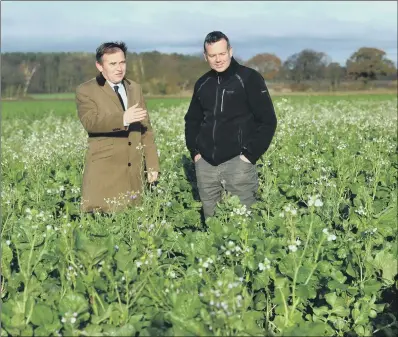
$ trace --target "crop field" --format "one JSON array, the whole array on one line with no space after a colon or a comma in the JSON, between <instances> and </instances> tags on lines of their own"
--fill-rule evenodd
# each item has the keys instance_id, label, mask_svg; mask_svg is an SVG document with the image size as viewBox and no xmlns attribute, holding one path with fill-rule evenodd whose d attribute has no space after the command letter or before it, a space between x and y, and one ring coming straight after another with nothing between
<instances>
[{"instance_id":1,"label":"crop field","mask_svg":"<svg viewBox=\"0 0 398 337\"><path fill-rule=\"evenodd\" d=\"M397 98L393 95L363 95L359 96L275 97L274 103L279 125L270 148L257 164L260 185L257 203L250 209L241 206L237 198L224 193L215 215L204 223L197 191L194 166L185 147L183 118L190 100L148 100L148 107L155 132L161 163L161 177L158 186L145 189L142 206L117 214L89 216L79 213L80 191L87 136L78 119L74 101L2 102L1 165L1 302L1 336L338 336L394 336L398 334L397 168Z\"/></svg>"}]
</instances>

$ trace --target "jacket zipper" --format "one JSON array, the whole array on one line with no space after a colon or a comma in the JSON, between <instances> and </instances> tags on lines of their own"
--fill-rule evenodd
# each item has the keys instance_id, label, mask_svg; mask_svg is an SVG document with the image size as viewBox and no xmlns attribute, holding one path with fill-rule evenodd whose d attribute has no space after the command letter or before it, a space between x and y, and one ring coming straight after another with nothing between
<instances>
[{"instance_id":1,"label":"jacket zipper","mask_svg":"<svg viewBox=\"0 0 398 337\"><path fill-rule=\"evenodd\" d=\"M241 151L242 149L242 132L240 127L239 126L238 138L240 146Z\"/></svg>"},{"instance_id":2,"label":"jacket zipper","mask_svg":"<svg viewBox=\"0 0 398 337\"><path fill-rule=\"evenodd\" d=\"M215 137L216 119L216 112L218 100L218 90L219 88L217 84L216 91L216 97L215 104L213 112L214 116L213 134L213 139L214 147L212 155L212 159L214 160L215 153L216 149L215 141ZM219 77L218 79L218 85L219 83Z\"/></svg>"},{"instance_id":3,"label":"jacket zipper","mask_svg":"<svg viewBox=\"0 0 398 337\"><path fill-rule=\"evenodd\" d=\"M223 112L223 99L225 91L225 89L223 89L222 95L221 108L221 112Z\"/></svg>"}]
</instances>

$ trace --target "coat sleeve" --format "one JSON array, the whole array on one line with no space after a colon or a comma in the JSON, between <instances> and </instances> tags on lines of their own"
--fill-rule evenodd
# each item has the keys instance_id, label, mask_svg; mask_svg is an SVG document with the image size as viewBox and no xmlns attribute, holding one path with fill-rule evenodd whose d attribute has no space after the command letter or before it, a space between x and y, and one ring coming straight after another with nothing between
<instances>
[{"instance_id":1,"label":"coat sleeve","mask_svg":"<svg viewBox=\"0 0 398 337\"><path fill-rule=\"evenodd\" d=\"M78 116L83 126L88 133L104 133L115 132L125 130L125 127L123 121L123 117L119 114L110 112L108 113L99 113L99 108L94 100L90 96L83 88L79 86L76 90L76 101Z\"/></svg>"},{"instance_id":2,"label":"coat sleeve","mask_svg":"<svg viewBox=\"0 0 398 337\"><path fill-rule=\"evenodd\" d=\"M250 107L253 114L256 125L256 131L249 141L244 146L241 153L250 161L255 164L258 159L266 152L270 145L276 129L277 124L277 120L274 108L268 89L262 76L257 72L253 72L249 77L245 87Z\"/></svg>"},{"instance_id":3,"label":"coat sleeve","mask_svg":"<svg viewBox=\"0 0 398 337\"><path fill-rule=\"evenodd\" d=\"M200 152L197 148L196 140L198 136L203 118L203 112L197 94L198 88L198 82L195 86L193 95L187 112L184 118L185 122L185 137L187 149L189 150L192 160L194 160L194 157Z\"/></svg>"},{"instance_id":4,"label":"coat sleeve","mask_svg":"<svg viewBox=\"0 0 398 337\"><path fill-rule=\"evenodd\" d=\"M149 116L149 112L147 111L147 116L141 123L141 142L143 147L145 158L146 167L148 171L153 171L160 172L159 156L158 158L157 147L155 141L155 136L154 131L151 124ZM143 109L147 110L145 101L142 93L142 89L140 85L139 89L140 91L140 105Z\"/></svg>"}]
</instances>

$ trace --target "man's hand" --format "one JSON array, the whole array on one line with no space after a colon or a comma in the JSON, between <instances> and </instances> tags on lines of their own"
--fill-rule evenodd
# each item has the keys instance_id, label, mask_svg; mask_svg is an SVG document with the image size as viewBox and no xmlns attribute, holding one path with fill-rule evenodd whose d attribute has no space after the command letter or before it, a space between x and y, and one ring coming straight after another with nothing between
<instances>
[{"instance_id":1,"label":"man's hand","mask_svg":"<svg viewBox=\"0 0 398 337\"><path fill-rule=\"evenodd\" d=\"M250 163L251 163L244 155L240 155L240 159L245 162Z\"/></svg>"},{"instance_id":2,"label":"man's hand","mask_svg":"<svg viewBox=\"0 0 398 337\"><path fill-rule=\"evenodd\" d=\"M158 177L158 172L154 171L150 172L147 173L147 178L149 183L152 183L156 181Z\"/></svg>"},{"instance_id":3,"label":"man's hand","mask_svg":"<svg viewBox=\"0 0 398 337\"><path fill-rule=\"evenodd\" d=\"M194 158L194 162L196 163L201 157L200 153L199 155L198 153Z\"/></svg>"},{"instance_id":4,"label":"man's hand","mask_svg":"<svg viewBox=\"0 0 398 337\"><path fill-rule=\"evenodd\" d=\"M124 112L123 119L125 124L132 124L130 123L138 122L144 120L147 116L147 111L139 107L138 108L138 103L129 108Z\"/></svg>"}]
</instances>

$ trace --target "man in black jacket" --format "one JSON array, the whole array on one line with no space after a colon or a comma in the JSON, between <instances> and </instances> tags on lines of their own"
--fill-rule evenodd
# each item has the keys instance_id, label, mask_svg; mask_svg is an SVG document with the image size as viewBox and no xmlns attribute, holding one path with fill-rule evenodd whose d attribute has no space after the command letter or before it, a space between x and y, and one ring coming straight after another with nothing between
<instances>
[{"instance_id":1,"label":"man in black jacket","mask_svg":"<svg viewBox=\"0 0 398 337\"><path fill-rule=\"evenodd\" d=\"M258 189L258 178L255 164L266 151L270 145L276 129L277 121L272 101L263 77L255 70L241 65L234 59L228 37L221 32L216 31L208 34L204 42L204 56L211 69L196 82L192 99L187 113L185 117L185 129L186 145L195 163L199 194L203 205L205 218L213 215L216 204L220 200L222 188L239 197L241 203L249 207L256 201L255 195Z\"/></svg>"}]
</instances>

